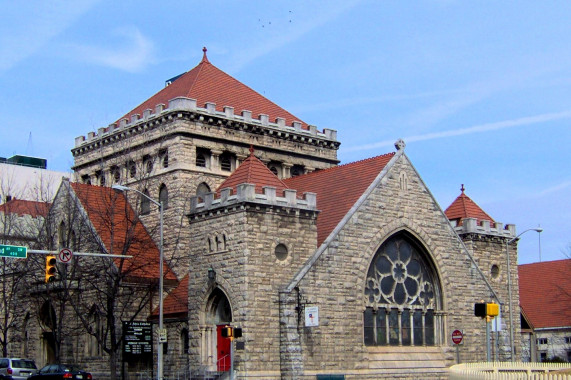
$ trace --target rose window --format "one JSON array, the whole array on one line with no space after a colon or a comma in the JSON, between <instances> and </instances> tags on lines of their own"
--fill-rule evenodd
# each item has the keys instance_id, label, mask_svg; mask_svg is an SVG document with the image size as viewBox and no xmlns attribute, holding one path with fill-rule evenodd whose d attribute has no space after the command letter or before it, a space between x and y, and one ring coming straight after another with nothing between
<instances>
[{"instance_id":1,"label":"rose window","mask_svg":"<svg viewBox=\"0 0 571 380\"><path fill-rule=\"evenodd\" d=\"M438 288L433 279L432 271L425 258L416 244L404 234L399 234L383 244L375 256L368 271L365 288L365 300L366 304L365 319L365 345L433 345L435 341L435 311L438 301Z\"/></svg>"}]
</instances>

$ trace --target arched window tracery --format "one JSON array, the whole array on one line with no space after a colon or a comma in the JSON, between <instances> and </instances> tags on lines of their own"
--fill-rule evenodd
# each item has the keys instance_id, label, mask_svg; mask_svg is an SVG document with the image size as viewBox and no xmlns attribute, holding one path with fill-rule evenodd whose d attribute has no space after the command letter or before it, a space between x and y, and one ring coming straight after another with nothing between
<instances>
[{"instance_id":1,"label":"arched window tracery","mask_svg":"<svg viewBox=\"0 0 571 380\"><path fill-rule=\"evenodd\" d=\"M366 346L389 345L434 345L440 342L441 329L440 310L441 306L440 297L440 287L435 273L426 253L416 241L406 233L398 233L389 239L379 248L368 270L364 295L366 306L364 314L364 342Z\"/></svg>"}]
</instances>

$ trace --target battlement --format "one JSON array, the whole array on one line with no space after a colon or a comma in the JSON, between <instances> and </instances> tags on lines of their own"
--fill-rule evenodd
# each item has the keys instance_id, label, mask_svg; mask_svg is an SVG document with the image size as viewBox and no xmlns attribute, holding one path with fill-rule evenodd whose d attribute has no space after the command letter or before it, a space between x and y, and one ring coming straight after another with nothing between
<instances>
[{"instance_id":1,"label":"battlement","mask_svg":"<svg viewBox=\"0 0 571 380\"><path fill-rule=\"evenodd\" d=\"M254 184L243 183L237 186L237 193L232 195L232 188L225 188L221 190L220 197L216 198L213 192L205 194L201 197L195 196L191 198L190 213L194 214L221 208L231 207L245 202L268 206L288 208L295 208L310 211L317 211L316 204L316 193L305 192L302 199L297 198L297 191L292 189L285 189L283 197L277 196L276 187L267 186L263 187L263 194L256 193ZM204 201L199 203L200 197Z\"/></svg>"},{"instance_id":2,"label":"battlement","mask_svg":"<svg viewBox=\"0 0 571 380\"><path fill-rule=\"evenodd\" d=\"M230 122L243 123L250 124L268 129L271 135L275 133L279 138L283 132L285 138L290 134L304 136L309 140L312 138L325 139L337 142L337 131L325 128L322 132L317 130L317 126L309 125L306 129L302 127L302 123L298 121L293 121L291 125L285 125L285 119L279 117L274 121L270 121L268 115L264 114L258 115L258 118L254 118L251 111L246 110L242 110L239 115L234 112L234 108L229 106L223 107L223 111L216 111L216 103L206 102L204 108L198 106L195 99L183 97L177 97L169 101L168 107L161 103L156 105L154 109L146 109L142 115L138 114L131 115L129 119L125 118L121 119L118 123L113 123L106 127L99 128L97 132L90 132L85 136L79 136L75 138L75 148L110 135L118 131L126 130L177 111L184 111L196 113L198 121L212 122L211 118L225 119Z\"/></svg>"},{"instance_id":3,"label":"battlement","mask_svg":"<svg viewBox=\"0 0 571 380\"><path fill-rule=\"evenodd\" d=\"M456 225L456 221L450 221L458 234L466 234L473 233L485 235L490 235L509 238L514 238L516 235L516 226L513 224L508 224L504 227L503 223L493 223L493 227L491 222L487 220L483 220L478 224L477 218L464 218L462 221L462 225Z\"/></svg>"}]
</instances>

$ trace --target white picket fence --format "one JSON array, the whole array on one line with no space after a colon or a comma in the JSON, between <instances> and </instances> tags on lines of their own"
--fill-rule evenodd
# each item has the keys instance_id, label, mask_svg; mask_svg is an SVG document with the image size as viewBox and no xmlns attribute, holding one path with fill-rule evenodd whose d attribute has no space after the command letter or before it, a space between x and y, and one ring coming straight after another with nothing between
<instances>
[{"instance_id":1,"label":"white picket fence","mask_svg":"<svg viewBox=\"0 0 571 380\"><path fill-rule=\"evenodd\" d=\"M449 368L449 380L535 380L571 380L571 363L533 363L511 362L478 362L476 363L466 363L455 365Z\"/></svg>"}]
</instances>

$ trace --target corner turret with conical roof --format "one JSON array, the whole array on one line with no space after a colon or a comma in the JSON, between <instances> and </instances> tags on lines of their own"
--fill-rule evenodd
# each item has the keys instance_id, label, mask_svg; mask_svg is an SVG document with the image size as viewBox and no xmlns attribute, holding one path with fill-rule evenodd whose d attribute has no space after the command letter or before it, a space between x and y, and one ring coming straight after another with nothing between
<instances>
[{"instance_id":1,"label":"corner turret with conical roof","mask_svg":"<svg viewBox=\"0 0 571 380\"><path fill-rule=\"evenodd\" d=\"M507 284L511 284L512 290L512 297L516 299L513 303L513 316L519 316L520 312L518 299L519 289L517 270L517 245L507 243L516 237L516 227L512 224L503 225L495 220L465 193L465 188L462 183L460 194L445 211L445 214L486 278L497 293L500 299L503 318L499 321L503 325L499 342L504 342L499 346L498 355L500 361L510 359L509 330L506 324L509 311L508 300L510 296ZM514 343L518 348L521 337L519 331L519 323L515 323Z\"/></svg>"}]
</instances>

